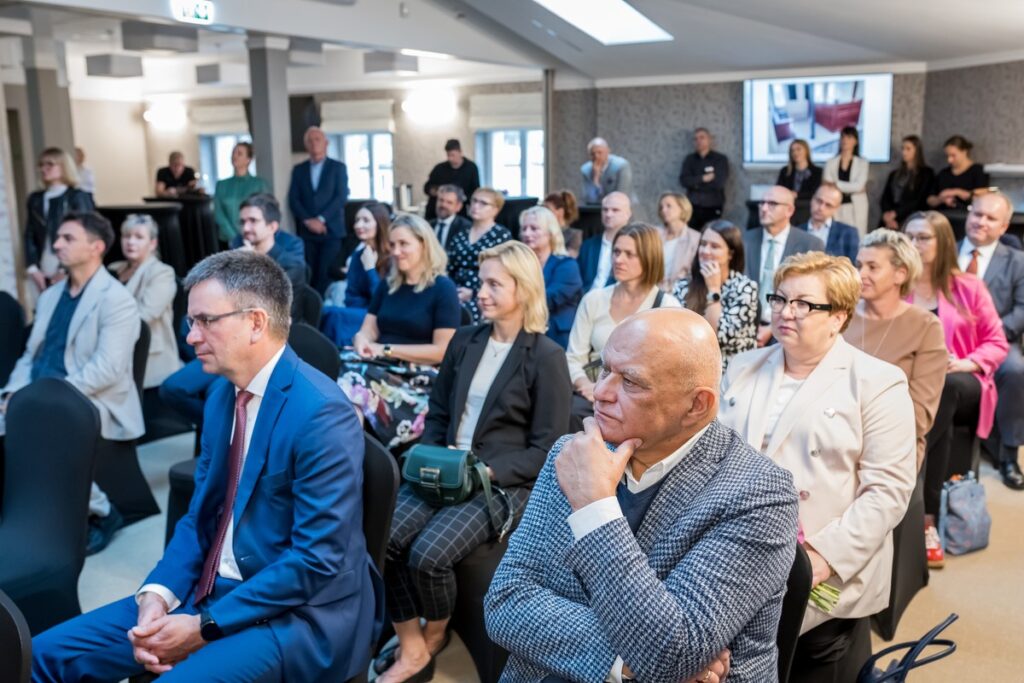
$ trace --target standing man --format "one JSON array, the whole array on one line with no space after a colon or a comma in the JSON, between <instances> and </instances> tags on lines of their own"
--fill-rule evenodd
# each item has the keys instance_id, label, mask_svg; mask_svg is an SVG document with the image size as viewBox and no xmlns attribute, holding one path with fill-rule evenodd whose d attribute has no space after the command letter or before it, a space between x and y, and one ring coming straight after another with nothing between
<instances>
[{"instance_id":1,"label":"standing man","mask_svg":"<svg viewBox=\"0 0 1024 683\"><path fill-rule=\"evenodd\" d=\"M289 194L289 203L298 233L305 243L305 258L312 272L311 284L322 296L330 282L330 271L341 253L342 240L346 232L344 209L349 195L347 169L344 163L327 157L327 137L319 127L311 126L304 134L304 143L309 159L295 166L292 173Z\"/></svg>"},{"instance_id":2,"label":"standing man","mask_svg":"<svg viewBox=\"0 0 1024 683\"><path fill-rule=\"evenodd\" d=\"M712 149L713 139L707 128L699 127L694 132L694 152L686 156L683 162L679 180L694 208L690 224L699 231L708 221L721 217L725 199L725 189L729 174L729 162L726 156Z\"/></svg>"},{"instance_id":3,"label":"standing man","mask_svg":"<svg viewBox=\"0 0 1024 683\"><path fill-rule=\"evenodd\" d=\"M811 214L809 221L797 227L824 242L826 254L837 256L845 256L855 265L860 242L860 234L855 227L832 219L842 204L842 193L837 186L831 183L822 183L815 192L810 202Z\"/></svg>"},{"instance_id":4,"label":"standing man","mask_svg":"<svg viewBox=\"0 0 1024 683\"><path fill-rule=\"evenodd\" d=\"M581 166L582 194L583 203L593 205L601 203L603 198L613 192L620 192L626 195L631 201L634 197L632 172L630 164L625 158L611 154L609 145L605 139L597 137L588 142L587 149L590 160Z\"/></svg>"},{"instance_id":5,"label":"standing man","mask_svg":"<svg viewBox=\"0 0 1024 683\"><path fill-rule=\"evenodd\" d=\"M429 222L439 215L436 210L439 188L444 185L454 185L461 188L464 196L463 205L459 212L466 217L465 197L470 197L481 186L478 167L474 162L463 155L460 142L456 139L449 139L445 145L447 160L436 165L432 170L423 188L428 197L425 217Z\"/></svg>"},{"instance_id":6,"label":"standing man","mask_svg":"<svg viewBox=\"0 0 1024 683\"><path fill-rule=\"evenodd\" d=\"M621 192L613 192L603 198L601 215L603 234L590 237L582 242L577 260L583 280L584 292L614 284L615 279L612 273L612 244L617 233L631 221L631 203L629 197Z\"/></svg>"},{"instance_id":7,"label":"standing man","mask_svg":"<svg viewBox=\"0 0 1024 683\"><path fill-rule=\"evenodd\" d=\"M1013 205L1009 198L1000 192L993 192L973 198L965 225L966 238L961 242L958 263L963 272L974 274L985 282L1001 319L1009 347L1008 355L994 374L999 398L996 407L996 427L987 444L990 454L996 459L1004 484L1013 490L1024 490L1024 478L1018 460L1019 449L1024 443L1024 359L1020 342L1024 333L1024 253L1001 243L999 238L1006 232L1013 214Z\"/></svg>"},{"instance_id":8,"label":"standing man","mask_svg":"<svg viewBox=\"0 0 1024 683\"><path fill-rule=\"evenodd\" d=\"M758 298L759 324L757 334L757 347L764 347L771 339L771 312L764 298L774 291L774 274L782 260L791 255L811 251L825 251L825 245L821 240L801 230L793 230L790 221L795 209L795 194L787 188L773 185L764 195L759 203L760 228L746 231L743 236L745 254L745 275L758 283Z\"/></svg>"},{"instance_id":9,"label":"standing man","mask_svg":"<svg viewBox=\"0 0 1024 683\"><path fill-rule=\"evenodd\" d=\"M472 225L468 218L461 214L464 208L466 197L463 190L460 186L452 184L445 184L437 188L436 201L436 219L430 222L440 243L447 253L453 239L459 232L468 231Z\"/></svg>"},{"instance_id":10,"label":"standing man","mask_svg":"<svg viewBox=\"0 0 1024 683\"><path fill-rule=\"evenodd\" d=\"M33 679L36 683L118 680L148 671L160 674L160 681L343 681L364 671L383 618L381 583L367 553L362 527L363 433L356 413L335 382L299 359L287 345L291 288L282 270L266 256L237 250L214 254L196 265L187 276L189 339L207 372L219 375L206 406L201 452L196 469L196 485L189 510L179 523L165 553L137 593L52 628L33 639Z\"/></svg>"}]
</instances>

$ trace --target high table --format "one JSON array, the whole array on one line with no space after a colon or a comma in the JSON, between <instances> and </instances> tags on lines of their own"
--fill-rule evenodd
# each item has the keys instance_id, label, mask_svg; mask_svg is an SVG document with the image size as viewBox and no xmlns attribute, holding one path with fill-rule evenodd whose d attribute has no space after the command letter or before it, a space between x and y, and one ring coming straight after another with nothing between
<instances>
[{"instance_id":1,"label":"high table","mask_svg":"<svg viewBox=\"0 0 1024 683\"><path fill-rule=\"evenodd\" d=\"M111 222L115 233L115 241L104 260L108 264L124 258L120 243L120 232L122 224L129 214L143 214L151 216L158 225L158 243L161 260L172 267L178 277L184 277L189 267L185 251L179 215L183 206L175 202L149 202L144 204L129 204L98 206L97 211Z\"/></svg>"},{"instance_id":2,"label":"high table","mask_svg":"<svg viewBox=\"0 0 1024 683\"><path fill-rule=\"evenodd\" d=\"M185 253L186 267L189 269L204 258L220 250L217 228L214 217L212 196L191 194L178 197L147 197L143 199L147 204L156 203L174 203L180 206L179 218Z\"/></svg>"}]
</instances>

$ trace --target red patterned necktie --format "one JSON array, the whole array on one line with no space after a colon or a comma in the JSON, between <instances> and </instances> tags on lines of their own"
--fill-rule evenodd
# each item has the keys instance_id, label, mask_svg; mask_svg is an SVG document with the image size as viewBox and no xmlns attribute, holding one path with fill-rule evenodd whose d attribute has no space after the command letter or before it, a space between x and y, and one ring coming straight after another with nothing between
<instances>
[{"instance_id":1,"label":"red patterned necktie","mask_svg":"<svg viewBox=\"0 0 1024 683\"><path fill-rule=\"evenodd\" d=\"M254 395L246 391L240 391L236 397L234 434L229 448L228 477L223 509L214 539L204 562L203 571L195 592L194 604L198 605L212 593L213 588L228 527L233 517L233 507L241 474L244 448L247 416L245 408Z\"/></svg>"},{"instance_id":2,"label":"red patterned necktie","mask_svg":"<svg viewBox=\"0 0 1024 683\"><path fill-rule=\"evenodd\" d=\"M973 275L978 275L978 261L979 249L972 249L971 254L971 259L967 267L966 272Z\"/></svg>"}]
</instances>

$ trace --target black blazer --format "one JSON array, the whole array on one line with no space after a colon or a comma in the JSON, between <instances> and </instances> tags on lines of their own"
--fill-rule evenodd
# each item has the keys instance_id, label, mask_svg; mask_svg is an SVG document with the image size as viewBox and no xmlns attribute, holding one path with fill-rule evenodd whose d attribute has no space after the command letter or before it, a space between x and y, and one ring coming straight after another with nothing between
<instances>
[{"instance_id":1,"label":"black blazer","mask_svg":"<svg viewBox=\"0 0 1024 683\"><path fill-rule=\"evenodd\" d=\"M456 234L470 230L472 226L472 222L460 214L456 214L449 228L445 241L441 246L447 253L451 245ZM429 223L440 241L440 236L437 232L438 219L434 219Z\"/></svg>"},{"instance_id":2,"label":"black blazer","mask_svg":"<svg viewBox=\"0 0 1024 683\"><path fill-rule=\"evenodd\" d=\"M598 234L582 241L577 259L583 283L584 294L591 289L598 270L602 245L603 234ZM613 272L609 272L608 278L603 286L607 286L616 283Z\"/></svg>"},{"instance_id":3,"label":"black blazer","mask_svg":"<svg viewBox=\"0 0 1024 683\"><path fill-rule=\"evenodd\" d=\"M499 486L532 486L546 460L548 452L557 439L568 432L572 390L564 349L543 334L521 331L487 394L472 440L473 453L490 467ZM492 328L489 323L459 329L449 344L430 395L429 407L421 442L430 445L454 445L471 382L485 350Z\"/></svg>"},{"instance_id":4,"label":"black blazer","mask_svg":"<svg viewBox=\"0 0 1024 683\"><path fill-rule=\"evenodd\" d=\"M901 225L908 216L917 211L928 210L926 200L931 191L934 178L934 171L928 166L922 166L919 170L914 183L904 189L899 201L895 202L893 189L899 169L894 170L888 175L881 199L881 209L883 213L892 210L896 212L896 219Z\"/></svg>"},{"instance_id":5,"label":"black blazer","mask_svg":"<svg viewBox=\"0 0 1024 683\"><path fill-rule=\"evenodd\" d=\"M44 213L44 197L45 191L41 190L32 193L27 200L28 218L26 222L24 243L26 267L39 264L48 236L52 246L64 215L71 212L80 213L91 212L95 210L92 194L76 188L68 188L63 195L51 199L48 212Z\"/></svg>"},{"instance_id":6,"label":"black blazer","mask_svg":"<svg viewBox=\"0 0 1024 683\"><path fill-rule=\"evenodd\" d=\"M797 194L797 199L803 199L810 200L822 183L823 170L821 166L809 165L810 175L801 185L799 192ZM795 173L791 173L787 172L788 166L783 166L779 171L776 182L777 185L782 186L795 191L794 186L794 179Z\"/></svg>"}]
</instances>

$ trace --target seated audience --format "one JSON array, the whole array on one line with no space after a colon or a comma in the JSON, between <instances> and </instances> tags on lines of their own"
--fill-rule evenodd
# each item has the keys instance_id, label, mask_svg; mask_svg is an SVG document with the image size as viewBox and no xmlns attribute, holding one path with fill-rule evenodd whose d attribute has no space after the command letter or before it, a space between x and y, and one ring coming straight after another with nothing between
<instances>
[{"instance_id":1,"label":"seated audience","mask_svg":"<svg viewBox=\"0 0 1024 683\"><path fill-rule=\"evenodd\" d=\"M160 675L160 681L293 681L344 680L366 671L366 656L381 627L380 582L367 551L361 525L363 437L356 415L334 383L299 359L287 345L291 288L280 268L263 255L234 251L215 254L201 262L188 274L190 340L207 370L221 377L210 397L192 504L178 524L164 555L135 594L75 618L33 638L33 680L69 682L124 679L148 671Z\"/></svg>"},{"instance_id":2,"label":"seated audience","mask_svg":"<svg viewBox=\"0 0 1024 683\"><path fill-rule=\"evenodd\" d=\"M239 233L237 221L241 202L254 194L267 193L271 191L267 182L260 177L250 174L249 170L254 158L253 147L250 142L238 142L232 150L231 159L234 175L218 181L215 187L214 204L214 213L220 241L228 245Z\"/></svg>"},{"instance_id":3,"label":"seated audience","mask_svg":"<svg viewBox=\"0 0 1024 683\"><path fill-rule=\"evenodd\" d=\"M158 236L158 225L151 216L144 214L130 214L121 226L121 249L125 259L111 264L108 268L127 289L137 303L140 316L150 329L151 337L145 375L144 389L157 388L169 376L181 367L173 321L173 305L177 289L176 277L173 268L161 262L157 254Z\"/></svg>"},{"instance_id":4,"label":"seated audience","mask_svg":"<svg viewBox=\"0 0 1024 683\"><path fill-rule=\"evenodd\" d=\"M934 178L934 171L925 163L922 144L920 138L914 134L903 138L901 145L901 164L888 175L881 199L882 220L880 226L893 230L899 230L901 225L910 214L927 208L926 200L929 194Z\"/></svg>"},{"instance_id":5,"label":"seated audience","mask_svg":"<svg viewBox=\"0 0 1024 683\"><path fill-rule=\"evenodd\" d=\"M456 185L446 184L437 188L435 211L436 218L430 223L439 242L446 252L450 252L451 247L457 234L468 231L473 223L463 215L466 196L462 188Z\"/></svg>"},{"instance_id":6,"label":"seated audience","mask_svg":"<svg viewBox=\"0 0 1024 683\"><path fill-rule=\"evenodd\" d=\"M943 327L948 357L945 382L932 430L928 433L925 466L926 547L930 566L941 567L944 561L944 553L935 527L943 484L954 474L965 474L969 461L951 466L951 452L956 426L972 426L980 439L988 438L992 428L997 398L994 374L1007 355L1008 346L1000 318L985 284L977 276L965 273L958 266L955 239L948 218L935 211L912 213L903 230L919 252L923 268L922 275L916 282L909 300L915 305L937 315Z\"/></svg>"},{"instance_id":7,"label":"seated audience","mask_svg":"<svg viewBox=\"0 0 1024 683\"><path fill-rule=\"evenodd\" d=\"M471 198L469 212L472 224L469 230L457 233L452 240L449 259L449 276L456 286L459 300L475 322L480 320L480 311L475 297L480 285L479 274L479 254L485 250L512 239L511 233L503 226L497 224L495 220L504 205L504 195L491 188L478 188Z\"/></svg>"},{"instance_id":8,"label":"seated audience","mask_svg":"<svg viewBox=\"0 0 1024 683\"><path fill-rule=\"evenodd\" d=\"M855 264L859 247L860 235L855 227L833 219L842 203L842 192L832 183L823 183L815 193L810 203L811 215L808 222L798 227L825 243L825 253L835 256L844 256Z\"/></svg>"},{"instance_id":9,"label":"seated audience","mask_svg":"<svg viewBox=\"0 0 1024 683\"><path fill-rule=\"evenodd\" d=\"M391 224L389 234L390 267L386 278L378 285L360 329L353 338L354 349L363 359L433 366L440 364L450 341L460 323L460 307L455 284L444 274L447 261L444 252L426 221L415 215L399 214ZM339 381L341 387L369 423L374 432L384 444L392 447L419 439L427 410L426 397L397 389L384 381L383 368L374 364L346 363Z\"/></svg>"},{"instance_id":10,"label":"seated audience","mask_svg":"<svg viewBox=\"0 0 1024 683\"><path fill-rule=\"evenodd\" d=\"M877 229L865 237L857 257L861 286L861 298L843 335L846 342L868 354L900 368L906 377L914 408L917 445L917 470L922 468L926 451L926 436L933 425L944 383L948 359L942 326L936 316L905 301L922 272L920 256L905 234L885 229Z\"/></svg>"},{"instance_id":11,"label":"seated audience","mask_svg":"<svg viewBox=\"0 0 1024 683\"><path fill-rule=\"evenodd\" d=\"M692 228L688 224L694 208L684 194L665 192L659 199L658 215L662 223L659 233L663 243L665 270L666 276L662 286L669 292L677 280L689 276L700 238L700 232Z\"/></svg>"},{"instance_id":12,"label":"seated audience","mask_svg":"<svg viewBox=\"0 0 1024 683\"><path fill-rule=\"evenodd\" d=\"M632 216L631 203L628 196L620 192L614 192L605 197L601 202L601 219L604 233L586 239L581 244L577 260L583 281L584 290L599 289L615 283L612 265L612 243L618 232L630 222Z\"/></svg>"},{"instance_id":13,"label":"seated audience","mask_svg":"<svg viewBox=\"0 0 1024 683\"><path fill-rule=\"evenodd\" d=\"M965 225L966 239L961 243L957 264L963 272L974 274L985 282L998 312L1009 347L1006 359L996 371L994 377L999 399L996 404L995 425L991 446L989 450L998 465L1003 482L1012 489L1024 491L1024 477L1018 463L1018 450L1024 443L1024 358L1021 341L1024 330L1024 253L1000 243L1000 238L1006 231L1013 214L1013 205L1007 196L997 191L974 199Z\"/></svg>"},{"instance_id":14,"label":"seated audience","mask_svg":"<svg viewBox=\"0 0 1024 683\"><path fill-rule=\"evenodd\" d=\"M425 216L428 222L441 215L436 211L436 204L441 187L446 185L461 188L464 203L466 197L471 197L480 186L480 179L478 167L474 162L463 155L459 139L448 139L445 145L446 161L439 163L433 167L425 184L423 190L428 197ZM459 211L463 216L467 215L463 205Z\"/></svg>"},{"instance_id":15,"label":"seated audience","mask_svg":"<svg viewBox=\"0 0 1024 683\"><path fill-rule=\"evenodd\" d=\"M807 253L787 258L776 272L772 292L767 297L777 344L735 357L723 381L721 420L769 458L791 472L800 500L800 522L813 572L812 585L826 582L840 592L836 606L828 614L810 603L806 611L789 681L794 682L853 681L871 651L869 617L888 606L893 556L892 530L904 516L916 481L914 413L906 376L899 369L851 346L842 337L858 302L861 287L857 271L848 260L819 253Z\"/></svg>"},{"instance_id":16,"label":"seated audience","mask_svg":"<svg viewBox=\"0 0 1024 683\"><path fill-rule=\"evenodd\" d=\"M350 346L354 335L361 326L370 302L382 278L386 276L389 263L389 240L390 211L386 205L378 203L369 203L360 208L354 218L353 229L360 243L349 258L345 283L344 306L326 306L322 313L320 328L339 346Z\"/></svg>"},{"instance_id":17,"label":"seated audience","mask_svg":"<svg viewBox=\"0 0 1024 683\"><path fill-rule=\"evenodd\" d=\"M792 191L780 186L773 186L767 190L759 203L760 228L745 231L743 237L745 256L745 273L748 278L758 283L759 309L759 325L757 335L757 346L765 346L772 338L770 309L765 305L765 296L773 291L774 274L782 261L789 256L810 251L824 251L825 245L821 240L801 230L793 229L790 222L795 209Z\"/></svg>"},{"instance_id":18,"label":"seated audience","mask_svg":"<svg viewBox=\"0 0 1024 683\"><path fill-rule=\"evenodd\" d=\"M31 193L27 201L27 217L23 241L26 273L33 286L30 292L32 300L53 283L65 277L53 248L58 230L66 213L83 213L93 211L94 207L91 195L78 187L78 176L73 162L66 152L58 148L47 148L41 155L39 161L39 171L44 188Z\"/></svg>"},{"instance_id":19,"label":"seated audience","mask_svg":"<svg viewBox=\"0 0 1024 683\"><path fill-rule=\"evenodd\" d=\"M565 349L568 343L568 337L582 294L583 285L576 261L567 255L563 241L563 234L553 213L541 206L524 210L519 217L521 241L532 250L539 260L542 269L548 313L547 335Z\"/></svg>"},{"instance_id":20,"label":"seated audience","mask_svg":"<svg viewBox=\"0 0 1024 683\"><path fill-rule=\"evenodd\" d=\"M75 147L74 152L74 159L79 180L79 189L90 194L94 194L96 182L94 170L85 164L86 159L86 155L83 148L79 147Z\"/></svg>"},{"instance_id":21,"label":"seated audience","mask_svg":"<svg viewBox=\"0 0 1024 683\"><path fill-rule=\"evenodd\" d=\"M811 149L806 140L796 139L789 145L789 163L780 169L775 184L789 189L795 193L797 200L810 200L822 182L822 168L813 163Z\"/></svg>"},{"instance_id":22,"label":"seated audience","mask_svg":"<svg viewBox=\"0 0 1024 683\"><path fill-rule=\"evenodd\" d=\"M186 165L184 154L179 151L174 151L169 155L168 166L158 169L156 177L154 192L157 197L170 198L175 198L197 190L198 178L194 169Z\"/></svg>"},{"instance_id":23,"label":"seated audience","mask_svg":"<svg viewBox=\"0 0 1024 683\"><path fill-rule=\"evenodd\" d=\"M90 399L99 412L102 439L122 441L136 439L145 432L141 403L132 372L133 347L140 335L141 323L139 310L131 294L102 267L103 257L114 241L114 231L106 219L95 213L69 213L64 215L53 243L54 253L68 276L41 295L36 308L34 324L24 352L11 372L7 385L0 390L0 406L5 406L11 394L38 379L48 377L64 379ZM104 549L123 523L123 518L101 489L93 482L90 496L87 553L92 554ZM0 409L0 435L4 426Z\"/></svg>"},{"instance_id":24,"label":"seated audience","mask_svg":"<svg viewBox=\"0 0 1024 683\"><path fill-rule=\"evenodd\" d=\"M615 284L592 290L583 297L571 329L567 351L569 372L575 392L587 402L586 410L594 401L594 390L600 358L606 343L613 330L621 321L638 312L652 308L667 307L679 308L680 304L674 297L661 291L658 286L664 277L663 251L657 229L649 225L637 223L626 226L615 235L612 247L612 261Z\"/></svg>"},{"instance_id":25,"label":"seated audience","mask_svg":"<svg viewBox=\"0 0 1024 683\"><path fill-rule=\"evenodd\" d=\"M989 177L982 165L973 161L969 155L974 145L962 136L954 135L945 142L944 149L949 166L940 170L934 178L926 202L928 207L943 210L955 209L960 210L967 210L973 198L988 191Z\"/></svg>"},{"instance_id":26,"label":"seated audience","mask_svg":"<svg viewBox=\"0 0 1024 683\"><path fill-rule=\"evenodd\" d=\"M725 201L725 191L729 174L729 162L726 156L712 149L713 139L708 129L699 126L693 134L694 151L684 158L679 179L693 207L692 223L700 230L706 223L721 217Z\"/></svg>"},{"instance_id":27,"label":"seated audience","mask_svg":"<svg viewBox=\"0 0 1024 683\"><path fill-rule=\"evenodd\" d=\"M585 432L557 441L541 471L529 504L484 600L488 635L511 653L502 680L512 683L582 681L772 681L777 679L776 631L797 537L797 500L792 476L748 446L717 419L721 360L714 332L702 318L686 310L644 311L624 321L609 337L596 392L595 417L586 421Z\"/></svg>"},{"instance_id":28,"label":"seated audience","mask_svg":"<svg viewBox=\"0 0 1024 683\"><path fill-rule=\"evenodd\" d=\"M431 397L422 443L471 450L486 465L493 485L505 493L493 512L481 490L464 503L437 508L423 501L406 483L400 488L388 546L385 579L387 606L400 642L399 654L389 653L379 659L380 683L427 680L434 668L434 656L447 642L446 630L457 600L454 565L486 541L500 536L522 515L532 487L553 443L567 431L571 388L562 348L544 336L547 315L541 270L531 251L519 242L507 242L480 253L481 286L477 294L486 323L460 329L447 348Z\"/></svg>"},{"instance_id":29,"label":"seated audience","mask_svg":"<svg viewBox=\"0 0 1024 683\"><path fill-rule=\"evenodd\" d=\"M841 130L839 142L839 153L826 163L823 174L823 181L835 184L842 193L842 203L836 215L837 220L856 227L861 236L867 233L869 206L865 188L869 178L869 162L859 155L859 133L855 127L847 126Z\"/></svg>"},{"instance_id":30,"label":"seated audience","mask_svg":"<svg viewBox=\"0 0 1024 683\"><path fill-rule=\"evenodd\" d=\"M567 252L572 258L577 258L583 237L583 230L570 226L579 219L579 213L575 196L570 190L563 189L549 194L544 198L543 206L548 209L554 214L563 233L563 238Z\"/></svg>"},{"instance_id":31,"label":"seated audience","mask_svg":"<svg viewBox=\"0 0 1024 683\"><path fill-rule=\"evenodd\" d=\"M632 171L629 161L619 156L611 154L609 144L603 138L597 137L588 142L587 151L590 160L581 165L582 195L583 203L593 205L601 203L604 197L614 192L620 192L632 199L634 193Z\"/></svg>"},{"instance_id":32,"label":"seated audience","mask_svg":"<svg viewBox=\"0 0 1024 683\"><path fill-rule=\"evenodd\" d=\"M686 308L702 315L716 332L722 357L723 371L736 354L756 348L758 291L756 283L744 274L744 249L741 229L728 221L720 219L706 223L699 236L699 247L690 270L690 275L676 282L672 291L676 299Z\"/></svg>"}]
</instances>

